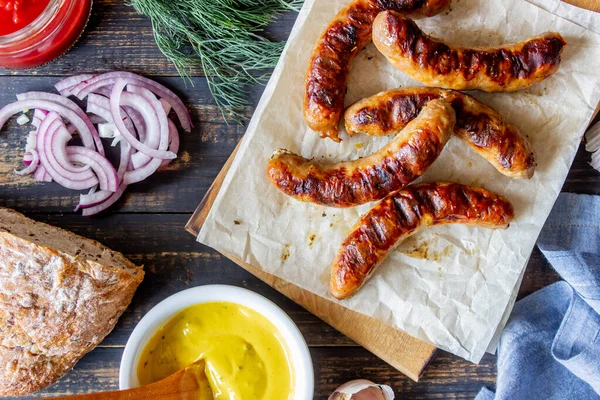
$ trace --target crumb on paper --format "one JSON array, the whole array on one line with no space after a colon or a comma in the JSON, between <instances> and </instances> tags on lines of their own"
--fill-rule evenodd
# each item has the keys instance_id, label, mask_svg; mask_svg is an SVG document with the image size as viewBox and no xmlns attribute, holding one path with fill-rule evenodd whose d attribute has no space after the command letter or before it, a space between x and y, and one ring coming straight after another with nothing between
<instances>
[{"instance_id":1,"label":"crumb on paper","mask_svg":"<svg viewBox=\"0 0 600 400\"><path fill-rule=\"evenodd\" d=\"M363 146L363 144L362 143L358 143L354 145L357 149L361 149Z\"/></svg>"},{"instance_id":2,"label":"crumb on paper","mask_svg":"<svg viewBox=\"0 0 600 400\"><path fill-rule=\"evenodd\" d=\"M235 220L233 221L235 225L239 225L242 223L238 220Z\"/></svg>"},{"instance_id":3,"label":"crumb on paper","mask_svg":"<svg viewBox=\"0 0 600 400\"><path fill-rule=\"evenodd\" d=\"M281 259L282 261L286 261L290 256L290 244L285 244L283 250L281 254Z\"/></svg>"},{"instance_id":4,"label":"crumb on paper","mask_svg":"<svg viewBox=\"0 0 600 400\"><path fill-rule=\"evenodd\" d=\"M327 215L324 211L322 214L322 217L326 217Z\"/></svg>"},{"instance_id":5,"label":"crumb on paper","mask_svg":"<svg viewBox=\"0 0 600 400\"><path fill-rule=\"evenodd\" d=\"M312 247L314 243L316 236L317 235L313 233L309 235L309 247Z\"/></svg>"}]
</instances>

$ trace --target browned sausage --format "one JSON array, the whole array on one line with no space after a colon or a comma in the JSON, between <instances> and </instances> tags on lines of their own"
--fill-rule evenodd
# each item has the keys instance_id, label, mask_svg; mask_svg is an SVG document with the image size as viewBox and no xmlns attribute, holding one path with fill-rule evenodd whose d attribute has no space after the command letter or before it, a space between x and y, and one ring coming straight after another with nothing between
<instances>
[{"instance_id":1,"label":"browned sausage","mask_svg":"<svg viewBox=\"0 0 600 400\"><path fill-rule=\"evenodd\" d=\"M385 147L367 157L353 161L334 163L320 163L309 160L284 150L278 150L268 162L267 174L272 183L281 191L299 200L335 207L349 207L381 199L390 193L398 190L421 176L437 158L452 133L455 122L455 114L450 104L442 100L433 100L426 105L421 113L411 122Z\"/></svg>"},{"instance_id":2,"label":"browned sausage","mask_svg":"<svg viewBox=\"0 0 600 400\"><path fill-rule=\"evenodd\" d=\"M536 164L533 147L514 125L507 121L495 110L472 97L458 91L421 87L410 87L383 92L362 100L349 107L345 113L345 125L349 134L360 133L375 136L388 135L396 132L405 127L407 123L414 119L426 104L433 99L441 98L450 103L455 110L457 121L454 130L454 134L469 145L503 174L512 178L532 178Z\"/></svg>"},{"instance_id":3,"label":"browned sausage","mask_svg":"<svg viewBox=\"0 0 600 400\"><path fill-rule=\"evenodd\" d=\"M484 189L471 187L455 183L425 183L410 186L386 198L361 217L351 230L341 246L332 267L330 285L331 293L339 300L354 295L390 253L406 238L429 226L453 223L460 223L494 229L506 228L515 216L511 203L501 196Z\"/></svg>"},{"instance_id":4,"label":"browned sausage","mask_svg":"<svg viewBox=\"0 0 600 400\"><path fill-rule=\"evenodd\" d=\"M330 22L316 43L311 56L305 82L304 115L309 126L323 137L329 137L335 141L340 141L338 134L338 124L343 113L344 99L346 92L346 82L351 60L371 41L372 23L378 13L384 10L393 10L408 14L418 14L429 16L439 13L449 5L450 0L355 0L337 14L335 18Z\"/></svg>"},{"instance_id":5,"label":"browned sausage","mask_svg":"<svg viewBox=\"0 0 600 400\"><path fill-rule=\"evenodd\" d=\"M428 86L462 90L474 89L489 92L505 91L510 92L526 88L542 81L558 70L561 60L561 54L566 43L560 34L551 32L518 43L495 47L482 47L476 48L452 47L423 33L414 21L392 11L387 11L378 15L373 24L373 42L382 54L398 69Z\"/></svg>"}]
</instances>

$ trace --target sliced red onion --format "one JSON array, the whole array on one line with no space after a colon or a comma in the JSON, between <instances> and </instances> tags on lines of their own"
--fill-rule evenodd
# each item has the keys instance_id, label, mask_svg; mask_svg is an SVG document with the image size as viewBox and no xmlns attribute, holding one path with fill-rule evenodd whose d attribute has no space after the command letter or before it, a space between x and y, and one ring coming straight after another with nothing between
<instances>
[{"instance_id":1,"label":"sliced red onion","mask_svg":"<svg viewBox=\"0 0 600 400\"><path fill-rule=\"evenodd\" d=\"M109 99L103 96L94 94L90 94L88 98L87 108L87 112L99 116L109 123L114 123L110 109L110 103ZM132 131L134 130L134 126L131 120L126 112L123 109L121 112L121 118L126 127Z\"/></svg>"},{"instance_id":2,"label":"sliced red onion","mask_svg":"<svg viewBox=\"0 0 600 400\"><path fill-rule=\"evenodd\" d=\"M51 168L45 164L47 170L52 169L64 176L68 174L77 174L70 179L77 180L86 180L94 177L94 173L89 166L74 166L68 159L66 151L67 143L71 140L72 136L65 127L63 122L59 115L53 112L47 116L50 120L48 128L44 131L40 131L37 137L37 149L43 149Z\"/></svg>"},{"instance_id":3,"label":"sliced red onion","mask_svg":"<svg viewBox=\"0 0 600 400\"><path fill-rule=\"evenodd\" d=\"M186 132L191 132L192 124L191 117L186 107L179 97L163 85L144 77L131 73L118 71L102 74L81 83L73 90L73 94L82 100L88 95L99 88L112 85L120 78L137 85L142 86L150 90L158 96L168 102L176 113L181 125Z\"/></svg>"},{"instance_id":4,"label":"sliced red onion","mask_svg":"<svg viewBox=\"0 0 600 400\"><path fill-rule=\"evenodd\" d=\"M16 95L19 101L28 100L43 100L52 102L63 106L71 110L77 114L84 123L90 133L98 151L101 155L105 156L103 145L97 132L94 126L85 113L78 105L68 98L54 94L42 92L28 92ZM68 116L59 112L59 114L63 115L73 122ZM78 130L81 134L81 130Z\"/></svg>"},{"instance_id":5,"label":"sliced red onion","mask_svg":"<svg viewBox=\"0 0 600 400\"><path fill-rule=\"evenodd\" d=\"M55 157L55 152L57 149L52 147L52 140L55 136L57 132L62 135L59 141L55 142L60 146L66 145L70 137L60 117L55 113L50 113L44 120L39 130L37 144L40 161L45 170L52 178L55 181L64 187L75 190L84 190L98 184L98 179L90 171L72 172L65 169L58 163Z\"/></svg>"},{"instance_id":6,"label":"sliced red onion","mask_svg":"<svg viewBox=\"0 0 600 400\"><path fill-rule=\"evenodd\" d=\"M39 165L35 172L33 176L36 181L41 182L45 181L46 174L47 174L43 166L41 165Z\"/></svg>"},{"instance_id":7,"label":"sliced red onion","mask_svg":"<svg viewBox=\"0 0 600 400\"><path fill-rule=\"evenodd\" d=\"M110 86L102 86L90 93L91 94L93 93L101 95L107 97L107 98L110 97L112 89Z\"/></svg>"},{"instance_id":8,"label":"sliced red onion","mask_svg":"<svg viewBox=\"0 0 600 400\"><path fill-rule=\"evenodd\" d=\"M168 101L162 98L160 99L161 105L162 105L164 110L167 115L169 114L172 108Z\"/></svg>"},{"instance_id":9,"label":"sliced red onion","mask_svg":"<svg viewBox=\"0 0 600 400\"><path fill-rule=\"evenodd\" d=\"M21 170L15 170L16 174L21 176L25 175L29 175L35 172L39 164L39 156L37 152L38 151L32 150L30 153L32 157L33 158L29 161L29 165L25 168Z\"/></svg>"},{"instance_id":10,"label":"sliced red onion","mask_svg":"<svg viewBox=\"0 0 600 400\"><path fill-rule=\"evenodd\" d=\"M41 120L43 120L48 114L48 112L44 110L39 109L35 109L34 112L33 116L38 118Z\"/></svg>"},{"instance_id":11,"label":"sliced red onion","mask_svg":"<svg viewBox=\"0 0 600 400\"><path fill-rule=\"evenodd\" d=\"M176 154L166 151L168 147L168 126L162 118L167 119L163 109L159 106L161 116L157 115L156 108L143 96L122 91L127 84L123 79L118 79L113 88L111 99L111 112L113 117L113 121L125 139L137 150L153 158L166 159L171 159L176 158ZM127 129L119 117L121 104L132 107L139 111L144 119L147 130L147 136L148 145L141 142ZM158 145L158 150L151 147ZM155 101L160 105L159 101Z\"/></svg>"},{"instance_id":12,"label":"sliced red onion","mask_svg":"<svg viewBox=\"0 0 600 400\"><path fill-rule=\"evenodd\" d=\"M67 146L67 153L72 160L90 166L97 175L106 175L108 179L108 186L104 187L100 184L100 189L115 192L117 191L119 185L117 173L111 163L107 159L96 152L79 146Z\"/></svg>"},{"instance_id":13,"label":"sliced red onion","mask_svg":"<svg viewBox=\"0 0 600 400\"><path fill-rule=\"evenodd\" d=\"M131 107L125 106L122 107L127 114L131 119L134 125L139 141L146 143L146 127L143 118L140 113Z\"/></svg>"},{"instance_id":14,"label":"sliced red onion","mask_svg":"<svg viewBox=\"0 0 600 400\"><path fill-rule=\"evenodd\" d=\"M174 123L171 119L168 119L169 129L169 138L170 142L169 146L169 150L177 154L179 150L180 140L178 132L176 127ZM164 167L170 164L172 160L165 160L161 163L161 167Z\"/></svg>"},{"instance_id":15,"label":"sliced red onion","mask_svg":"<svg viewBox=\"0 0 600 400\"><path fill-rule=\"evenodd\" d=\"M28 136L27 139L25 150L28 151L35 150L37 147L37 131L30 131Z\"/></svg>"},{"instance_id":16,"label":"sliced red onion","mask_svg":"<svg viewBox=\"0 0 600 400\"><path fill-rule=\"evenodd\" d=\"M91 193L91 192L86 195L80 195L80 200L78 208L87 208L95 206L104 202L108 200L114 193L107 191L98 191L100 192ZM121 184L122 184L124 175L128 168L131 151L131 146L125 141L121 141L121 153L120 158L119 167L117 171L117 175Z\"/></svg>"},{"instance_id":17,"label":"sliced red onion","mask_svg":"<svg viewBox=\"0 0 600 400\"><path fill-rule=\"evenodd\" d=\"M78 75L70 77L63 79L54 85L57 91L64 95L67 93L62 93L68 91L68 89L73 88L77 85L86 80L91 79L95 76L94 75L88 74L81 74L83 75Z\"/></svg>"},{"instance_id":18,"label":"sliced red onion","mask_svg":"<svg viewBox=\"0 0 600 400\"><path fill-rule=\"evenodd\" d=\"M89 115L88 117L93 124L98 124L108 122L108 121L101 117L102 116L94 115Z\"/></svg>"},{"instance_id":19,"label":"sliced red onion","mask_svg":"<svg viewBox=\"0 0 600 400\"><path fill-rule=\"evenodd\" d=\"M153 93L147 89L134 85L128 84L129 92L140 95L146 99L153 106L159 121L160 136L159 149L167 149L171 132L170 132L167 115L159 100L158 101ZM141 151L132 157L132 163L136 169L145 165L151 161L151 157ZM148 137L147 145L154 148L156 146L154 142L151 142Z\"/></svg>"},{"instance_id":20,"label":"sliced red onion","mask_svg":"<svg viewBox=\"0 0 600 400\"><path fill-rule=\"evenodd\" d=\"M23 160L24 165L28 166L29 165L30 165L34 157L31 151L27 151L24 155Z\"/></svg>"},{"instance_id":21,"label":"sliced red onion","mask_svg":"<svg viewBox=\"0 0 600 400\"><path fill-rule=\"evenodd\" d=\"M0 129L4 126L8 119L13 115L25 109L41 108L45 110L53 111L64 117L68 120L75 126L81 137L84 146L89 149L96 149L94 135L89 129L85 121L74 111L64 106L51 101L30 99L14 102L0 109ZM99 148L98 151L103 153L103 148ZM97 136L97 133L94 128L95 135Z\"/></svg>"},{"instance_id":22,"label":"sliced red onion","mask_svg":"<svg viewBox=\"0 0 600 400\"><path fill-rule=\"evenodd\" d=\"M107 200L102 203L90 208L85 208L82 213L83 216L92 216L97 214L107 209L111 206L118 201L125 191L127 187L127 185L122 184L117 191L110 196Z\"/></svg>"},{"instance_id":23,"label":"sliced red onion","mask_svg":"<svg viewBox=\"0 0 600 400\"><path fill-rule=\"evenodd\" d=\"M39 127L41 124L41 119L38 118L34 116L31 121L31 125L39 129Z\"/></svg>"}]
</instances>

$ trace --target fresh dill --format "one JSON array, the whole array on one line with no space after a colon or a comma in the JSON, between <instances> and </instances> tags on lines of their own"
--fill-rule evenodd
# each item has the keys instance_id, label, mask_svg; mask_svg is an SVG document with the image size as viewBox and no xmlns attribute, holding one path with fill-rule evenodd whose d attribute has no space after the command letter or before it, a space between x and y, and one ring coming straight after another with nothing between
<instances>
[{"instance_id":1,"label":"fresh dill","mask_svg":"<svg viewBox=\"0 0 600 400\"><path fill-rule=\"evenodd\" d=\"M260 35L264 28L276 16L286 11L299 10L303 0L129 0L128 3L140 13L151 19L156 42L160 50L175 66L182 77L189 79L189 71L201 66L207 79L209 89L215 102L226 120L244 121L244 108L250 105L246 91L248 84L265 83L271 71L275 66L284 47L284 43L271 41Z\"/></svg>"}]
</instances>

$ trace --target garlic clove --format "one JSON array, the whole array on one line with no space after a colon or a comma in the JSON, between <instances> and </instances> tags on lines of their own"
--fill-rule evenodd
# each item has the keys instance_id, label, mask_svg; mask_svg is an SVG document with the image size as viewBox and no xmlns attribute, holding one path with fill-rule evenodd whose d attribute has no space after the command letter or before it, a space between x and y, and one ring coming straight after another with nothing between
<instances>
[{"instance_id":1,"label":"garlic clove","mask_svg":"<svg viewBox=\"0 0 600 400\"><path fill-rule=\"evenodd\" d=\"M332 395L330 396L328 400L393 400L395 397L391 387L384 385L379 385L367 380L361 379L347 382L336 389Z\"/></svg>"}]
</instances>

